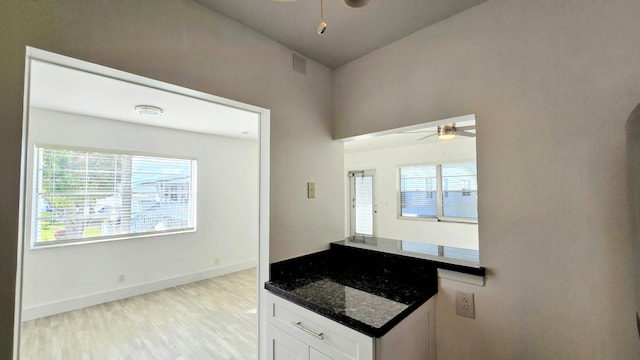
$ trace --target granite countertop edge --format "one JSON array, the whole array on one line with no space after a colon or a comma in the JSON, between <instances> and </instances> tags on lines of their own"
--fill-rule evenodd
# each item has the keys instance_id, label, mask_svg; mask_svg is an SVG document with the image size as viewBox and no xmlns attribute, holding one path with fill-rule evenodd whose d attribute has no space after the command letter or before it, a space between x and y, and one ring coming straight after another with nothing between
<instances>
[{"instance_id":1,"label":"granite countertop edge","mask_svg":"<svg viewBox=\"0 0 640 360\"><path fill-rule=\"evenodd\" d=\"M267 281L264 288L276 295L304 308L364 334L376 338L381 338L399 323L436 294L437 290L428 293L423 297L417 299L409 305L402 311L383 325L379 327L375 327L350 317L346 315L337 313L326 307L316 304L297 295L288 290L282 288L272 281Z\"/></svg>"},{"instance_id":2,"label":"granite countertop edge","mask_svg":"<svg viewBox=\"0 0 640 360\"><path fill-rule=\"evenodd\" d=\"M388 253L373 250L331 244L329 249L270 264L270 280L264 284L264 288L275 295L322 316L368 336L379 338L383 336L430 299L438 293L437 267L433 261L398 254ZM367 318L354 317L340 310L339 306L334 308L326 303L323 296L310 296L297 293L298 289L322 280L329 279L334 283L403 304L404 308L396 312L391 311L384 322L369 322Z\"/></svg>"},{"instance_id":3,"label":"granite countertop edge","mask_svg":"<svg viewBox=\"0 0 640 360\"><path fill-rule=\"evenodd\" d=\"M393 251L376 249L370 242L384 241L389 242L398 242L399 240L388 239L373 237L367 237L369 243L365 242L360 243L353 241L348 238L330 243L330 247L352 247L369 251L396 254L403 256L425 259L436 265L440 269L449 270L476 276L482 277L486 276L486 268L478 264L468 263L464 261L449 258L442 256L434 256L406 251Z\"/></svg>"}]
</instances>

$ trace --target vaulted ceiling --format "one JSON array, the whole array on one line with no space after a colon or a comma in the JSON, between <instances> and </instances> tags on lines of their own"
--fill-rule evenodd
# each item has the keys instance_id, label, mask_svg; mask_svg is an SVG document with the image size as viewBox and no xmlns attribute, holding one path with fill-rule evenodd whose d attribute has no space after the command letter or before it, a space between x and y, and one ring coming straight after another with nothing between
<instances>
[{"instance_id":1,"label":"vaulted ceiling","mask_svg":"<svg viewBox=\"0 0 640 360\"><path fill-rule=\"evenodd\" d=\"M306 57L310 58L331 68L336 68L417 31L466 10L488 0L371 0L368 5L360 8L349 7L344 0L323 0L324 20L327 24L327 31L321 35L317 35L317 28L320 21L320 0L195 0L203 5L252 29L275 40ZM355 1L348 2L368 2L363 0Z\"/></svg>"},{"instance_id":2,"label":"vaulted ceiling","mask_svg":"<svg viewBox=\"0 0 640 360\"><path fill-rule=\"evenodd\" d=\"M347 2L369 2L366 6L359 8L348 7L343 0L323 0L324 20L327 24L326 33L317 35L317 27L320 22L320 0L195 0L212 10L237 21L279 42L304 56L332 68L336 68L412 33L461 12L487 0L347 0ZM210 102L198 100L85 72L36 61L32 65L30 106L98 117L245 139L255 139L257 135L257 115ZM362 143L364 147L387 146L406 141L414 143L426 135L421 132L416 133L404 131L394 137L371 139ZM165 110L162 117L150 119L140 117L134 110L135 105L148 104L161 106ZM86 94L93 94L89 101L76 101ZM429 128L419 130L435 132L435 124L430 124ZM350 150L355 151L361 148L352 143ZM230 117L235 121L221 121ZM432 138L420 141L436 141Z\"/></svg>"}]
</instances>

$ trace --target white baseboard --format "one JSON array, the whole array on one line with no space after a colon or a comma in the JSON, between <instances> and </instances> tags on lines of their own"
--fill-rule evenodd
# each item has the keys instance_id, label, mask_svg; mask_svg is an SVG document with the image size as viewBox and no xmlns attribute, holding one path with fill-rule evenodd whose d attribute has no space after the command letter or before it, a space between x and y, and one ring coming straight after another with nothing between
<instances>
[{"instance_id":1,"label":"white baseboard","mask_svg":"<svg viewBox=\"0 0 640 360\"><path fill-rule=\"evenodd\" d=\"M22 309L22 321L26 321L100 304L165 289L230 273L255 267L257 264L257 260L251 260L224 266L218 267L184 275L173 277L138 285L101 292L30 307Z\"/></svg>"}]
</instances>

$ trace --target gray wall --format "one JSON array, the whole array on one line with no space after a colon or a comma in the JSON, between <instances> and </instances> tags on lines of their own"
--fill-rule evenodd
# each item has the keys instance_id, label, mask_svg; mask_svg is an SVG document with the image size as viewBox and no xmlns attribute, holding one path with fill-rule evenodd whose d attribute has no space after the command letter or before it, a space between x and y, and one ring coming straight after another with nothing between
<instances>
[{"instance_id":1,"label":"gray wall","mask_svg":"<svg viewBox=\"0 0 640 360\"><path fill-rule=\"evenodd\" d=\"M339 138L471 113L476 113L479 190L479 226L481 263L488 268L487 287L473 287L443 279L436 305L438 359L640 359L640 342L635 326L633 291L632 231L626 171L625 123L640 100L640 1L554 0L522 1L492 0L337 69L334 80L335 130ZM456 316L453 306L454 290L458 288L476 292L476 320Z\"/></svg>"},{"instance_id":2,"label":"gray wall","mask_svg":"<svg viewBox=\"0 0 640 360\"><path fill-rule=\"evenodd\" d=\"M271 109L271 259L276 260L324 249L328 241L341 238L343 233L342 204L342 179L342 147L331 140L332 72L325 67L309 61L307 65L307 76L291 71L291 51L273 41L210 11L190 0L66 1L4 0L0 14L0 131L0 166L2 173L0 180L0 318L0 359L10 358L13 327L13 312L18 222L18 205L25 46L31 46L194 89ZM306 181L316 181L317 197L313 200L306 199Z\"/></svg>"}]
</instances>

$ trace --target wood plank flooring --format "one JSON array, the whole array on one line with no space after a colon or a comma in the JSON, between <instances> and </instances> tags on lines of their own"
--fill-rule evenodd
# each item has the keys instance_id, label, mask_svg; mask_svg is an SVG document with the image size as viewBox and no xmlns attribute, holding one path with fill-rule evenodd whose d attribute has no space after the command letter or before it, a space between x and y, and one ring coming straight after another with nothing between
<instances>
[{"instance_id":1,"label":"wood plank flooring","mask_svg":"<svg viewBox=\"0 0 640 360\"><path fill-rule=\"evenodd\" d=\"M20 360L117 360L174 359L187 360L228 359L249 360L257 358L256 272L255 268L173 288L25 322L22 326Z\"/></svg>"}]
</instances>

